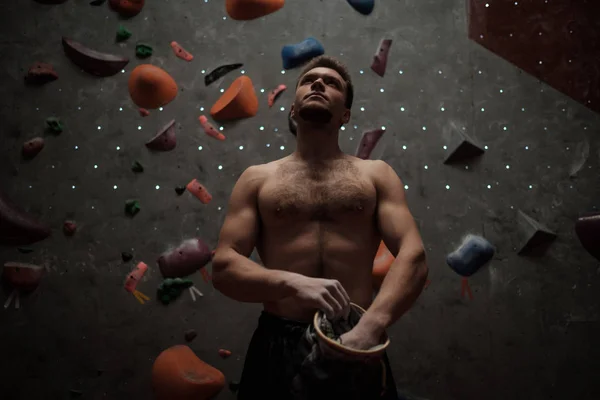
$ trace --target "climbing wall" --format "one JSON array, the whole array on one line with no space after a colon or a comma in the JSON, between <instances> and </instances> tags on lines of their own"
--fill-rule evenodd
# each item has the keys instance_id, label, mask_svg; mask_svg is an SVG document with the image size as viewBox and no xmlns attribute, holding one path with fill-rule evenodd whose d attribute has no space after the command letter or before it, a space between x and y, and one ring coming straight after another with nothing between
<instances>
[{"instance_id":1,"label":"climbing wall","mask_svg":"<svg viewBox=\"0 0 600 400\"><path fill-rule=\"evenodd\" d=\"M352 119L340 132L341 149L355 155L363 132L374 131L382 136L370 156L390 163L404 182L408 202L421 231L427 249L430 272L428 285L413 309L389 331L392 343L389 353L400 392L408 399L599 399L598 294L600 275L598 233L600 126L597 104L599 88L594 36L598 31L598 7L590 2L471 0L379 0L368 16L341 0L288 0L279 11L250 20L233 20L222 0L148 0L140 11L138 1L120 1L133 16L125 18L101 0L68 0L50 4L21 0L2 4L0 51L3 55L0 115L4 125L0 154L0 258L3 269L0 316L0 391L3 399L152 399L152 366L162 350L184 343L201 359L224 373L226 385L216 398L231 400L260 306L236 303L215 291L210 284L210 264L191 274L177 257L179 250L193 254L196 265L206 263L217 241L231 189L244 168L289 155L296 145L287 120L299 68L283 69L282 48L313 38L348 66L356 87ZM257 97L232 107L224 96L235 80ZM390 44L386 68L371 65L381 43ZM207 85L206 77L219 66L239 64ZM288 86L269 107L269 92L282 84ZM568 52L574 42L581 44L575 55Z\"/></svg>"}]
</instances>

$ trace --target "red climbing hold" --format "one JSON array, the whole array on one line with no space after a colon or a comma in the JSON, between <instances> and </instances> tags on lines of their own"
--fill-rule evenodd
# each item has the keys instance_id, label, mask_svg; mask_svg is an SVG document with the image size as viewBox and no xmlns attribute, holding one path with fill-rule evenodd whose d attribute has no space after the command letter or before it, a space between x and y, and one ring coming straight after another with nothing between
<instances>
[{"instance_id":1,"label":"red climbing hold","mask_svg":"<svg viewBox=\"0 0 600 400\"><path fill-rule=\"evenodd\" d=\"M144 6L145 0L109 0L109 3L112 9L118 12L121 16L126 17L132 17L136 15L141 11Z\"/></svg>"},{"instance_id":2,"label":"red climbing hold","mask_svg":"<svg viewBox=\"0 0 600 400\"><path fill-rule=\"evenodd\" d=\"M5 262L2 274L3 280L7 282L12 287L24 292L33 291L39 284L45 272L43 267L35 265L16 262Z\"/></svg>"},{"instance_id":3,"label":"red climbing hold","mask_svg":"<svg viewBox=\"0 0 600 400\"><path fill-rule=\"evenodd\" d=\"M465 294L468 294L470 300L473 300L473 295L467 279L466 277L463 277L461 281L461 297L465 298Z\"/></svg>"},{"instance_id":4,"label":"red climbing hold","mask_svg":"<svg viewBox=\"0 0 600 400\"><path fill-rule=\"evenodd\" d=\"M197 179L194 179L188 183L186 187L188 191L196 197L204 204L208 204L212 200L212 196L203 185L198 182Z\"/></svg>"},{"instance_id":5,"label":"red climbing hold","mask_svg":"<svg viewBox=\"0 0 600 400\"><path fill-rule=\"evenodd\" d=\"M133 294L136 290L137 285L140 281L148 269L147 264L143 262L139 262L134 268L127 276L124 285L125 290Z\"/></svg>"},{"instance_id":6,"label":"red climbing hold","mask_svg":"<svg viewBox=\"0 0 600 400\"><path fill-rule=\"evenodd\" d=\"M58 74L54 70L52 65L47 63L37 62L30 67L27 74L25 78L26 83L34 85L41 85L58 79Z\"/></svg>"},{"instance_id":7,"label":"red climbing hold","mask_svg":"<svg viewBox=\"0 0 600 400\"><path fill-rule=\"evenodd\" d=\"M287 89L286 85L282 84L279 85L279 86L270 92L269 91L268 99L268 103L269 107L272 107L274 103L277 98L283 91Z\"/></svg>"},{"instance_id":8,"label":"red climbing hold","mask_svg":"<svg viewBox=\"0 0 600 400\"><path fill-rule=\"evenodd\" d=\"M22 152L23 157L30 159L34 157L43 149L44 145L44 139L40 137L36 137L24 143L23 147Z\"/></svg>"},{"instance_id":9,"label":"red climbing hold","mask_svg":"<svg viewBox=\"0 0 600 400\"><path fill-rule=\"evenodd\" d=\"M392 43L392 39L382 39L379 44L378 49L376 53L373 57L372 66L371 64L371 69L380 76L383 77L385 73L386 69L389 51Z\"/></svg>"},{"instance_id":10,"label":"red climbing hold","mask_svg":"<svg viewBox=\"0 0 600 400\"><path fill-rule=\"evenodd\" d=\"M194 56L190 53L181 47L176 41L172 41L170 45L174 51L176 56L188 62L193 60Z\"/></svg>"},{"instance_id":11,"label":"red climbing hold","mask_svg":"<svg viewBox=\"0 0 600 400\"><path fill-rule=\"evenodd\" d=\"M147 109L143 108L139 108L139 114L143 117L149 116L150 114L150 113Z\"/></svg>"},{"instance_id":12,"label":"red climbing hold","mask_svg":"<svg viewBox=\"0 0 600 400\"><path fill-rule=\"evenodd\" d=\"M221 357L225 359L231 356L231 351L224 349L219 349L218 352L220 357Z\"/></svg>"},{"instance_id":13,"label":"red climbing hold","mask_svg":"<svg viewBox=\"0 0 600 400\"><path fill-rule=\"evenodd\" d=\"M206 134L221 141L225 140L225 136L214 128L208 121L207 117L206 117L202 115L198 118L200 123L201 123L203 129Z\"/></svg>"},{"instance_id":14,"label":"red climbing hold","mask_svg":"<svg viewBox=\"0 0 600 400\"><path fill-rule=\"evenodd\" d=\"M384 133L385 133L385 129L377 129L369 131L364 132L356 152L356 157L363 159L369 159L372 152L375 147Z\"/></svg>"},{"instance_id":15,"label":"red climbing hold","mask_svg":"<svg viewBox=\"0 0 600 400\"><path fill-rule=\"evenodd\" d=\"M75 233L77 229L76 223L74 221L68 220L64 222L63 226L63 230L66 236L73 236Z\"/></svg>"}]
</instances>

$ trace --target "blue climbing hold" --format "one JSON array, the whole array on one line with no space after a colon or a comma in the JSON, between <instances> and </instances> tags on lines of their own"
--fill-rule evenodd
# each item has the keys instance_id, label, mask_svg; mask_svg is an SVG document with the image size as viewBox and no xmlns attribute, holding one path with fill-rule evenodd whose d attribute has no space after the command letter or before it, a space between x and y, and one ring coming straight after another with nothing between
<instances>
[{"instance_id":1,"label":"blue climbing hold","mask_svg":"<svg viewBox=\"0 0 600 400\"><path fill-rule=\"evenodd\" d=\"M462 276L467 277L472 275L492 258L495 252L494 248L487 240L482 237L474 235L467 235L458 249L457 249L448 255L446 260L448 265L457 273Z\"/></svg>"},{"instance_id":2,"label":"blue climbing hold","mask_svg":"<svg viewBox=\"0 0 600 400\"><path fill-rule=\"evenodd\" d=\"M308 61L313 58L324 54L325 51L323 45L317 40L311 37L310 37L299 43L284 46L281 53L283 62L283 69L289 69L294 68Z\"/></svg>"},{"instance_id":3,"label":"blue climbing hold","mask_svg":"<svg viewBox=\"0 0 600 400\"><path fill-rule=\"evenodd\" d=\"M347 0L348 2L355 10L364 15L370 15L374 8L374 0Z\"/></svg>"}]
</instances>

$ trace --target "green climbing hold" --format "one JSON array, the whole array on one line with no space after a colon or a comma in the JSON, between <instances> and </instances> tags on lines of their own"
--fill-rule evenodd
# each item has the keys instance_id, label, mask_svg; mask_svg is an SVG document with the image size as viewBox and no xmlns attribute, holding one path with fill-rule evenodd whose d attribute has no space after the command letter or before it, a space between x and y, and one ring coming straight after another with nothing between
<instances>
[{"instance_id":1,"label":"green climbing hold","mask_svg":"<svg viewBox=\"0 0 600 400\"><path fill-rule=\"evenodd\" d=\"M139 43L141 44L136 44L136 53L137 57L142 58L146 58L152 55L153 51L152 47L148 45Z\"/></svg>"},{"instance_id":2,"label":"green climbing hold","mask_svg":"<svg viewBox=\"0 0 600 400\"><path fill-rule=\"evenodd\" d=\"M32 248L24 247L18 247L17 249L20 253L24 254L28 254L33 252L34 250Z\"/></svg>"},{"instance_id":3,"label":"green climbing hold","mask_svg":"<svg viewBox=\"0 0 600 400\"><path fill-rule=\"evenodd\" d=\"M138 173L140 173L144 171L144 169L142 165L138 161L134 161L132 165L132 171Z\"/></svg>"},{"instance_id":4,"label":"green climbing hold","mask_svg":"<svg viewBox=\"0 0 600 400\"><path fill-rule=\"evenodd\" d=\"M180 296L183 290L193 286L193 282L189 279L175 278L168 278L158 285L157 292L157 296L162 303L166 305Z\"/></svg>"},{"instance_id":5,"label":"green climbing hold","mask_svg":"<svg viewBox=\"0 0 600 400\"><path fill-rule=\"evenodd\" d=\"M138 200L127 200L125 204L125 211L128 215L132 217L136 215L141 209L140 204Z\"/></svg>"},{"instance_id":6,"label":"green climbing hold","mask_svg":"<svg viewBox=\"0 0 600 400\"><path fill-rule=\"evenodd\" d=\"M163 294L165 295L160 296L161 302L166 305L169 304L169 303L171 300L170 296L167 294Z\"/></svg>"},{"instance_id":7,"label":"green climbing hold","mask_svg":"<svg viewBox=\"0 0 600 400\"><path fill-rule=\"evenodd\" d=\"M61 122L59 118L55 117L50 117L46 119L46 125L47 127L52 133L59 134L63 131L63 127Z\"/></svg>"},{"instance_id":8,"label":"green climbing hold","mask_svg":"<svg viewBox=\"0 0 600 400\"><path fill-rule=\"evenodd\" d=\"M117 36L117 41L120 42L124 41L131 37L132 35L132 33L126 28L122 26L119 26L116 36Z\"/></svg>"}]
</instances>

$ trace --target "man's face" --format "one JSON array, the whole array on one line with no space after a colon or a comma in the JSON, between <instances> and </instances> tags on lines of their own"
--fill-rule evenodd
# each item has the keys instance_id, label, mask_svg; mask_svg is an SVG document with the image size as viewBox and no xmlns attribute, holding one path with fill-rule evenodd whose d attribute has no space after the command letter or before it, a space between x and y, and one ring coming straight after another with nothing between
<instances>
[{"instance_id":1,"label":"man's face","mask_svg":"<svg viewBox=\"0 0 600 400\"><path fill-rule=\"evenodd\" d=\"M337 127L348 122L350 115L350 111L345 107L346 93L346 84L341 76L335 70L322 67L318 67L309 71L300 78L296 91L295 101L292 107L292 116L298 123L298 118L308 122L319 124L332 124Z\"/></svg>"}]
</instances>

